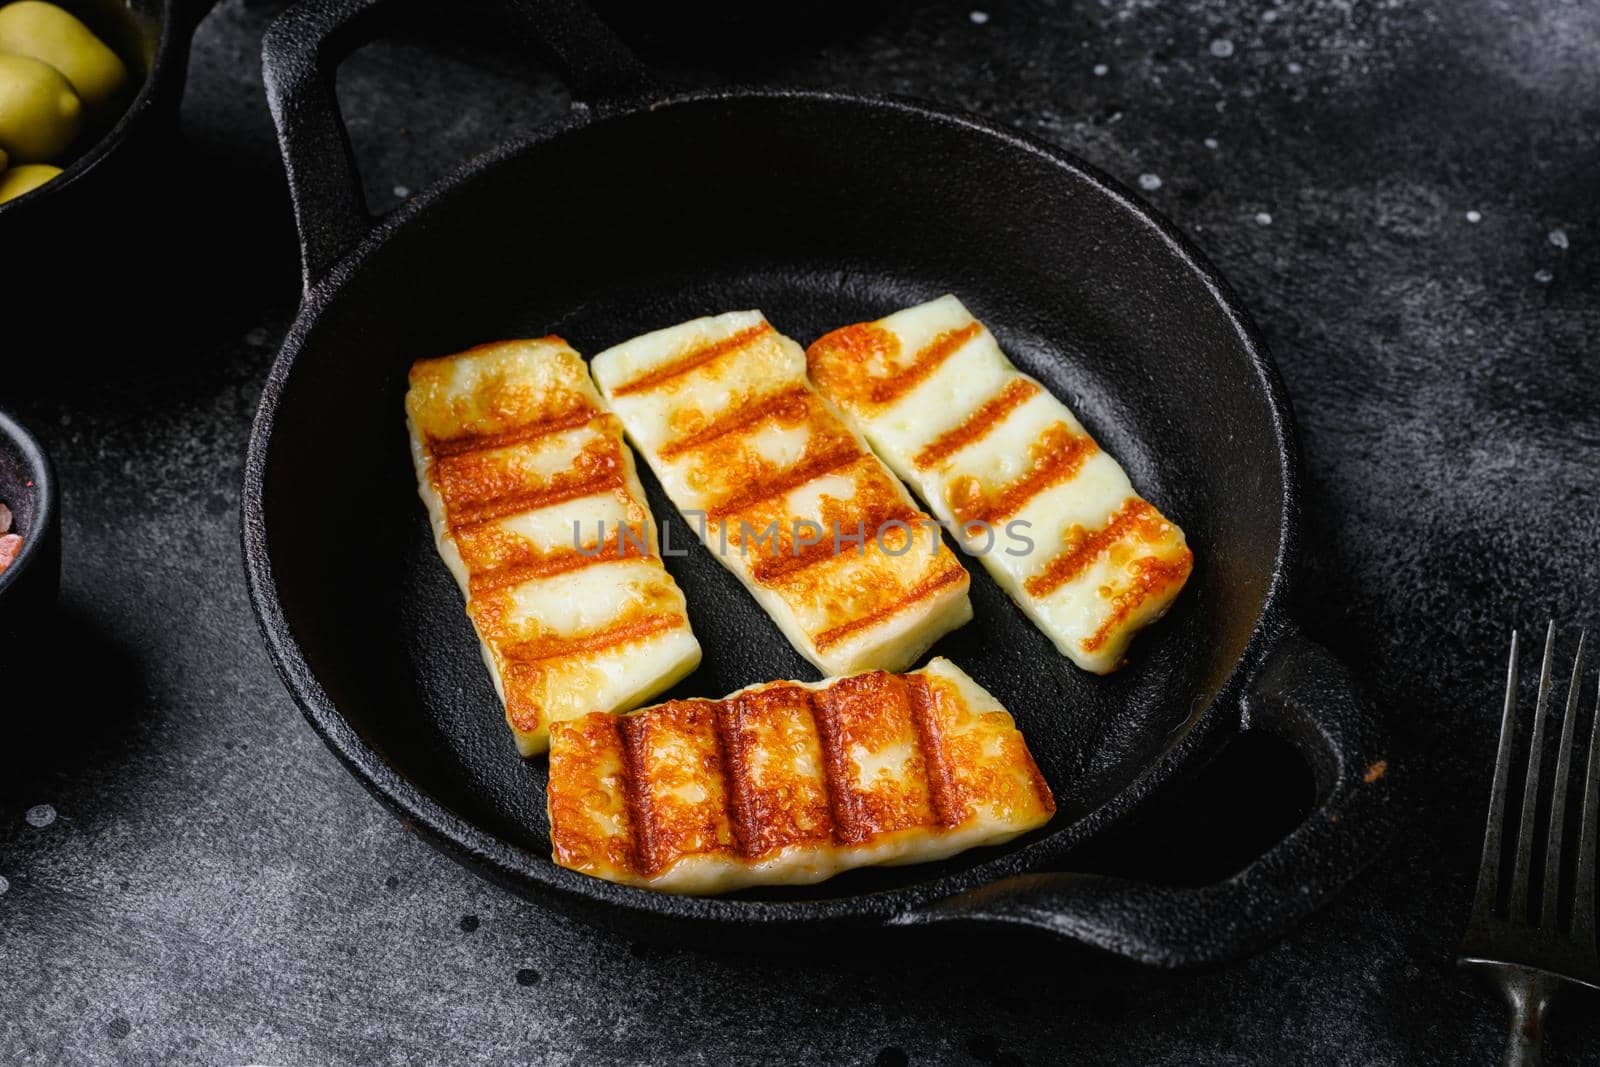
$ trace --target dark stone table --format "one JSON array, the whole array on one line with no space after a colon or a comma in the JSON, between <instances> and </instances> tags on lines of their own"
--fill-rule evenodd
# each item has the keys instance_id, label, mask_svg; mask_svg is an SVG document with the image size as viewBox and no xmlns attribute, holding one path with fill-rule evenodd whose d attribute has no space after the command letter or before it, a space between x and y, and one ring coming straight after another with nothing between
<instances>
[{"instance_id":1,"label":"dark stone table","mask_svg":"<svg viewBox=\"0 0 1600 1067\"><path fill-rule=\"evenodd\" d=\"M1469 904L1494 740L1503 651L1510 627L1595 621L1600 592L1600 14L1592 3L1551 0L1332 0L1283 4L1090 0L1053 5L831 7L810 26L754 27L742 48L707 52L658 25L633 31L653 61L693 80L765 80L911 93L966 107L1069 148L1136 186L1208 250L1260 321L1299 409L1310 511L1298 611L1310 631L1354 664L1391 718L1416 789L1404 837L1334 903L1283 943L1247 961L1199 975L1093 977L1088 962L1040 941L865 957L847 944L777 960L638 945L503 893L430 849L376 803L323 747L282 691L258 639L238 562L238 485L256 392L297 299L292 228L259 79L258 38L277 6L226 0L200 28L172 179L166 248L183 272L90 373L13 377L0 392L47 440L64 482L65 571L55 683L39 691L0 679L3 714L54 724L55 743L10 764L0 787L0 1062L275 1063L468 1061L1095 1062L1482 1062L1498 1054L1503 1013L1450 962ZM561 111L565 98L550 77L443 32L370 48L347 66L340 84L375 208L388 206L504 136ZM1292 817L1306 780L1272 748L1246 747L1095 862L1191 881L1236 869ZM1570 1002L1551 1033L1550 1063L1579 1063L1600 1056L1600 1014L1592 1000ZM74 352L40 352L58 370Z\"/></svg>"}]
</instances>

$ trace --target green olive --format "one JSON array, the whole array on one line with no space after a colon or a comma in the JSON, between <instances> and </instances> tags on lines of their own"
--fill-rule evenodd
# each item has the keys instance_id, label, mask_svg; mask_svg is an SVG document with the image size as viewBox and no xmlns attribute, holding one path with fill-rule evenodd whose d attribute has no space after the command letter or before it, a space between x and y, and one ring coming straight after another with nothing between
<instances>
[{"instance_id":1,"label":"green olive","mask_svg":"<svg viewBox=\"0 0 1600 1067\"><path fill-rule=\"evenodd\" d=\"M37 0L20 0L0 8L0 51L32 57L55 67L71 84L85 105L96 109L114 99L128 81L128 73L123 61L76 17L57 6Z\"/></svg>"},{"instance_id":2,"label":"green olive","mask_svg":"<svg viewBox=\"0 0 1600 1067\"><path fill-rule=\"evenodd\" d=\"M0 144L15 161L22 163L46 162L63 151L79 133L82 117L81 102L66 79L50 65L33 58L0 52Z\"/></svg>"},{"instance_id":3,"label":"green olive","mask_svg":"<svg viewBox=\"0 0 1600 1067\"><path fill-rule=\"evenodd\" d=\"M20 196L50 181L62 173L61 168L46 164L23 164L11 168L0 174L0 204Z\"/></svg>"},{"instance_id":4,"label":"green olive","mask_svg":"<svg viewBox=\"0 0 1600 1067\"><path fill-rule=\"evenodd\" d=\"M3 173L9 165L9 159L8 155L3 148L0 148L0 173Z\"/></svg>"}]
</instances>

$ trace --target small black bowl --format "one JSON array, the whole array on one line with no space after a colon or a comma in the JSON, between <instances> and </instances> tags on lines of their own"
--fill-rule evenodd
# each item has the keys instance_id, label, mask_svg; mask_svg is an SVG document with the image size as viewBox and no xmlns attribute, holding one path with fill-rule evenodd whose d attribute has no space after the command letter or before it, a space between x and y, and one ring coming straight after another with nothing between
<instances>
[{"instance_id":1,"label":"small black bowl","mask_svg":"<svg viewBox=\"0 0 1600 1067\"><path fill-rule=\"evenodd\" d=\"M122 109L95 117L63 160L63 174L0 207L0 245L26 266L6 274L6 347L27 359L78 341L90 353L102 347L89 342L136 314L145 315L172 272L140 269L141 261L173 226L170 188L179 151L179 112L193 32L214 0L63 0L62 5L78 17L127 63L131 81ZM76 317L60 313L63 290L93 301L97 315Z\"/></svg>"},{"instance_id":2,"label":"small black bowl","mask_svg":"<svg viewBox=\"0 0 1600 1067\"><path fill-rule=\"evenodd\" d=\"M79 232L91 235L104 220L92 210L108 199L120 215L139 211L141 202L127 188L140 169L155 166L169 150L170 133L174 135L193 33L211 0L59 0L59 5L79 19L126 63L132 84L106 114L88 115L84 132L57 163L65 172L38 188L0 206L0 229L10 241Z\"/></svg>"},{"instance_id":3,"label":"small black bowl","mask_svg":"<svg viewBox=\"0 0 1600 1067\"><path fill-rule=\"evenodd\" d=\"M61 558L61 533L58 489L49 460L36 439L9 414L0 409L0 498L13 512L12 532L25 538L21 553L0 575L0 670L16 651L28 649L53 624L55 603L59 586Z\"/></svg>"}]
</instances>

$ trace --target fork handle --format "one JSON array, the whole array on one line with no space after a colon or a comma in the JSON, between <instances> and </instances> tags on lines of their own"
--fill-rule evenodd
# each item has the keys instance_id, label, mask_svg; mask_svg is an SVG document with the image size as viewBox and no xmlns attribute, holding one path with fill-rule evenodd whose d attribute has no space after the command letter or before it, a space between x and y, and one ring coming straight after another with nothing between
<instances>
[{"instance_id":1,"label":"fork handle","mask_svg":"<svg viewBox=\"0 0 1600 1067\"><path fill-rule=\"evenodd\" d=\"M1500 970L1499 983L1508 1005L1511 1025L1503 1060L1504 1067L1537 1067L1542 1061L1542 1044L1548 1011L1561 985L1560 981L1547 973L1510 964Z\"/></svg>"}]
</instances>

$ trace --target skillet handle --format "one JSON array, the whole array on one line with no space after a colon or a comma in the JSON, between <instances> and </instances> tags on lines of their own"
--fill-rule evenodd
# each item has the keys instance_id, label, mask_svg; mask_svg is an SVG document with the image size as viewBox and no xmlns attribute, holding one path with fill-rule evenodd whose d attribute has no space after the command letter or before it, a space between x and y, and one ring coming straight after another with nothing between
<instances>
[{"instance_id":1,"label":"skillet handle","mask_svg":"<svg viewBox=\"0 0 1600 1067\"><path fill-rule=\"evenodd\" d=\"M1359 696L1349 670L1290 626L1248 686L1244 702L1244 728L1268 730L1294 746L1311 764L1318 797L1304 821L1284 839L1230 878L1202 887L1172 887L1092 874L1040 873L1011 877L896 917L896 925L953 924L1036 928L1061 939L1156 968L1188 968L1238 959L1273 942L1327 901L1378 854L1394 815L1395 766L1380 718L1369 702Z\"/></svg>"},{"instance_id":2,"label":"skillet handle","mask_svg":"<svg viewBox=\"0 0 1600 1067\"><path fill-rule=\"evenodd\" d=\"M285 167L300 238L303 284L308 291L370 230L376 221L368 210L351 145L335 93L334 74L340 62L363 45L404 25L420 25L426 18L458 17L463 9L481 18L497 7L507 15L517 36L534 48L541 46L551 53L580 113L655 90L658 83L582 0L501 0L497 3L451 5L447 12L428 0L301 0L271 23L262 43L263 77Z\"/></svg>"}]
</instances>

